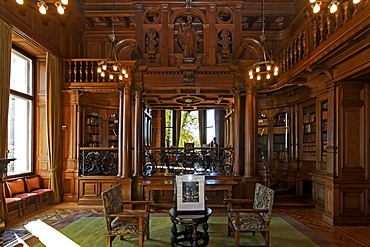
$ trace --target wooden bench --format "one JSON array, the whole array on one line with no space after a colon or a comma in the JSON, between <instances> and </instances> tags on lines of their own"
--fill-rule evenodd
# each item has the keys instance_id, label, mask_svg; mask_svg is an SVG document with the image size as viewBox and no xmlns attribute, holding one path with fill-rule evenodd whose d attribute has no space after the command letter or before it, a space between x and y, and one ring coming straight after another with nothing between
<instances>
[{"instance_id":1,"label":"wooden bench","mask_svg":"<svg viewBox=\"0 0 370 247\"><path fill-rule=\"evenodd\" d=\"M8 210L9 215L15 212L18 212L18 217L25 214L25 211L28 207L35 206L36 210L42 207L44 200L47 204L51 203L50 197L51 197L53 191L50 189L43 189L41 185L41 179L39 175L33 175L28 177L18 178L12 178L4 180L5 200Z\"/></svg>"},{"instance_id":2,"label":"wooden bench","mask_svg":"<svg viewBox=\"0 0 370 247\"><path fill-rule=\"evenodd\" d=\"M5 182L7 189L6 198L17 198L21 199L23 215L25 212L26 208L34 205L38 211L39 206L39 195L35 193L32 193L26 192L24 179L20 178L15 180L7 181ZM7 200L10 201L12 200Z\"/></svg>"}]
</instances>

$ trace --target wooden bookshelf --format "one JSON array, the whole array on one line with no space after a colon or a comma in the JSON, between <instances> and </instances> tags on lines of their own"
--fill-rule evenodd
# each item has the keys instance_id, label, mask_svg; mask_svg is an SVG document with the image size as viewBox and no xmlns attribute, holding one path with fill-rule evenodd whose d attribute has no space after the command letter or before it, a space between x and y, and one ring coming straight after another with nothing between
<instances>
[{"instance_id":1,"label":"wooden bookshelf","mask_svg":"<svg viewBox=\"0 0 370 247\"><path fill-rule=\"evenodd\" d=\"M289 155L289 151L288 153L289 147L289 117L288 113L282 112L275 114L273 121L273 151L272 158L275 159L280 160L284 160L288 159Z\"/></svg>"},{"instance_id":2,"label":"wooden bookshelf","mask_svg":"<svg viewBox=\"0 0 370 247\"><path fill-rule=\"evenodd\" d=\"M328 101L326 100L321 102L321 160L322 162L326 162L327 160L327 139L328 121Z\"/></svg>"},{"instance_id":3,"label":"wooden bookshelf","mask_svg":"<svg viewBox=\"0 0 370 247\"><path fill-rule=\"evenodd\" d=\"M314 161L316 160L316 106L314 105L309 105L311 106L304 107L303 110L303 151L302 158L303 160Z\"/></svg>"}]
</instances>

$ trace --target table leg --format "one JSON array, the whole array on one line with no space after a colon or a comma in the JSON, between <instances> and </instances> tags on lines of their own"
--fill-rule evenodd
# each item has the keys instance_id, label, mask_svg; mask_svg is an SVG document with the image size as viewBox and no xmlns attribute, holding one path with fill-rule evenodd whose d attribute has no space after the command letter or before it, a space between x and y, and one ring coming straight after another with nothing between
<instances>
[{"instance_id":1,"label":"table leg","mask_svg":"<svg viewBox=\"0 0 370 247\"><path fill-rule=\"evenodd\" d=\"M171 229L172 234L172 238L171 241L172 239L172 243L175 243L177 239L177 228L176 223L173 223L173 225Z\"/></svg>"},{"instance_id":2,"label":"table leg","mask_svg":"<svg viewBox=\"0 0 370 247\"><path fill-rule=\"evenodd\" d=\"M193 227L192 240L193 240L192 245L194 247L198 246L198 240L197 242L198 238L197 229L197 224L193 224L193 225L192 229Z\"/></svg>"},{"instance_id":3,"label":"table leg","mask_svg":"<svg viewBox=\"0 0 370 247\"><path fill-rule=\"evenodd\" d=\"M204 237L204 241L208 243L209 239L208 230L209 226L207 222L205 222L203 223Z\"/></svg>"}]
</instances>

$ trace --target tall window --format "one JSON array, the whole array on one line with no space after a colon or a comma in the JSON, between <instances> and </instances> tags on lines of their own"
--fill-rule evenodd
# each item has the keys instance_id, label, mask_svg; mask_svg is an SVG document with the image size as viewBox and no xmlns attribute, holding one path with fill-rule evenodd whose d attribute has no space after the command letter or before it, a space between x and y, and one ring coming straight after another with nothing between
<instances>
[{"instance_id":1,"label":"tall window","mask_svg":"<svg viewBox=\"0 0 370 247\"><path fill-rule=\"evenodd\" d=\"M174 116L174 112L171 110L165 110L166 128L165 138L167 147L174 146L175 146L175 142L174 137L175 137L174 130L175 120Z\"/></svg>"},{"instance_id":2,"label":"tall window","mask_svg":"<svg viewBox=\"0 0 370 247\"><path fill-rule=\"evenodd\" d=\"M207 143L210 143L216 135L215 124L215 110L213 109L209 110L207 110L206 113L207 114L206 117L206 135Z\"/></svg>"},{"instance_id":3,"label":"tall window","mask_svg":"<svg viewBox=\"0 0 370 247\"><path fill-rule=\"evenodd\" d=\"M33 94L33 63L32 59L12 49L11 62L11 70L10 93L9 104L8 127L8 157L17 159L8 165L8 175L13 175L31 172L32 170L32 134L33 112L33 103L34 99Z\"/></svg>"},{"instance_id":4,"label":"tall window","mask_svg":"<svg viewBox=\"0 0 370 247\"><path fill-rule=\"evenodd\" d=\"M182 111L181 114L181 118L180 137L180 141L179 146L182 147L184 146L184 143L194 143L195 147L200 147L199 130L199 124L198 111Z\"/></svg>"}]
</instances>

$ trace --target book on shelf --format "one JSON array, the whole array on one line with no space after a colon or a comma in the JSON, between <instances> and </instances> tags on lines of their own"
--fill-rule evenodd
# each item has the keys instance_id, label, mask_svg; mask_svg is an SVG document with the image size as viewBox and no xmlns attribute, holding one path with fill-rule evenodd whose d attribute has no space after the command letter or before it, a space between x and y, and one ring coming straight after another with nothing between
<instances>
[{"instance_id":1,"label":"book on shelf","mask_svg":"<svg viewBox=\"0 0 370 247\"><path fill-rule=\"evenodd\" d=\"M328 118L328 111L326 110L322 112L322 119L325 120Z\"/></svg>"}]
</instances>

